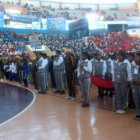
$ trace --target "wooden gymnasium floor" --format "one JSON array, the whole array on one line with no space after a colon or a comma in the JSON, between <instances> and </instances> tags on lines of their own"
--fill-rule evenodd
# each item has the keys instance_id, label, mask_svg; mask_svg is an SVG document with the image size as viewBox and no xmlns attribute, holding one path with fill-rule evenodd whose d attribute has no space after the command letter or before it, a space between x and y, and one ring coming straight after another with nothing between
<instances>
[{"instance_id":1,"label":"wooden gymnasium floor","mask_svg":"<svg viewBox=\"0 0 140 140\"><path fill-rule=\"evenodd\" d=\"M52 89L45 95L35 93L24 88L22 88L8 84L7 80L6 83L0 83L0 140L140 140L140 122L132 119L135 114L135 110L129 110L127 114L123 115L119 115L115 113L116 106L115 103L115 97L106 97L103 99L97 99L97 89L94 87L91 88L91 96L90 98L91 102L91 106L88 108L81 108L80 97L80 91L78 91L77 97L77 101L69 101L64 99L64 96L60 95L53 94L54 89ZM11 84L16 84L15 82ZM32 89L32 87L29 88Z\"/></svg>"}]
</instances>

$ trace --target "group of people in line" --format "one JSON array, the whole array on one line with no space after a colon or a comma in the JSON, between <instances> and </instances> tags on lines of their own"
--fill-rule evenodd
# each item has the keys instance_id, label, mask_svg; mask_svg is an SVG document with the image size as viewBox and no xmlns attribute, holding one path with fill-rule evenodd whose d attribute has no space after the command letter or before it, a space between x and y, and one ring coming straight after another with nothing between
<instances>
[{"instance_id":1,"label":"group of people in line","mask_svg":"<svg viewBox=\"0 0 140 140\"><path fill-rule=\"evenodd\" d=\"M91 76L92 75L101 79L105 81L112 79L114 87L112 88L105 88L101 86L98 86L98 97L102 98L105 96L112 96L114 93L116 96L117 106L118 110L115 113L122 114L126 113L127 109L127 101L130 108L136 108L137 115L133 118L140 121L140 52L132 52L128 53L121 51L116 54L112 55L108 54L102 56L99 52L93 55L92 59L87 52L82 52L79 57L72 54L70 49L66 49L64 57L61 55L61 51L59 50L56 51L56 55L50 58L46 54L40 53L36 54L36 58L34 57L30 60L17 56L12 60L8 60L8 58L1 58L0 63L0 76L2 80L4 77L8 80L13 80L18 81L21 86L23 80L23 82L25 87L29 86L28 85L28 81L29 73L31 73L32 79L34 86L35 90L33 91L43 94L47 93L50 87L50 80L51 82L51 87L56 89L55 93L64 94L67 88L68 90L68 94L65 98L72 101L76 100L76 85L79 85L81 90L81 99L83 103L81 107L89 107L90 103L89 98L90 98Z\"/></svg>"}]
</instances>

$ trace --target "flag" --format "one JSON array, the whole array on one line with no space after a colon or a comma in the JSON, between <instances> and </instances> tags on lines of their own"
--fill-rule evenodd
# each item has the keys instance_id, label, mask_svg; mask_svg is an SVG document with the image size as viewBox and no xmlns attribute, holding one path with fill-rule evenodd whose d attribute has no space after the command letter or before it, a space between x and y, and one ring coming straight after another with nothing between
<instances>
[{"instance_id":1,"label":"flag","mask_svg":"<svg viewBox=\"0 0 140 140\"><path fill-rule=\"evenodd\" d=\"M95 76L91 76L91 80L92 84L96 85L97 87L108 88L113 88L114 86L112 80L113 79L105 80L103 79Z\"/></svg>"}]
</instances>

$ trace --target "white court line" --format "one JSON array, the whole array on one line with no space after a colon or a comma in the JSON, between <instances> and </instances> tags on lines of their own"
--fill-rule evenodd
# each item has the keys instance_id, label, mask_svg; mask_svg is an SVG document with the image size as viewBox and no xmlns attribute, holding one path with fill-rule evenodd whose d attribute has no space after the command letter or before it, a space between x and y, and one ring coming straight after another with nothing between
<instances>
[{"instance_id":1,"label":"white court line","mask_svg":"<svg viewBox=\"0 0 140 140\"><path fill-rule=\"evenodd\" d=\"M16 85L10 83L4 82L0 82L3 83L9 84L15 86L16 86L20 88L23 88L30 91L33 95L33 99L31 103L24 109L19 113L6 121L0 124L0 127L4 125L13 120L22 114L26 111L32 106L36 99L36 96L34 92L30 89L24 87L20 87Z\"/></svg>"}]
</instances>

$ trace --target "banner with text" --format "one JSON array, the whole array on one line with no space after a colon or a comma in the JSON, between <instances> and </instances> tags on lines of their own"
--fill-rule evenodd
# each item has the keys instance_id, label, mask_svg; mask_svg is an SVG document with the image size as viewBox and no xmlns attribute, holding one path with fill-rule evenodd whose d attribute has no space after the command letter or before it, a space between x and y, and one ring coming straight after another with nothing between
<instances>
[{"instance_id":1,"label":"banner with text","mask_svg":"<svg viewBox=\"0 0 140 140\"><path fill-rule=\"evenodd\" d=\"M47 28L51 30L66 30L66 22L65 18L61 17L47 17Z\"/></svg>"}]
</instances>

